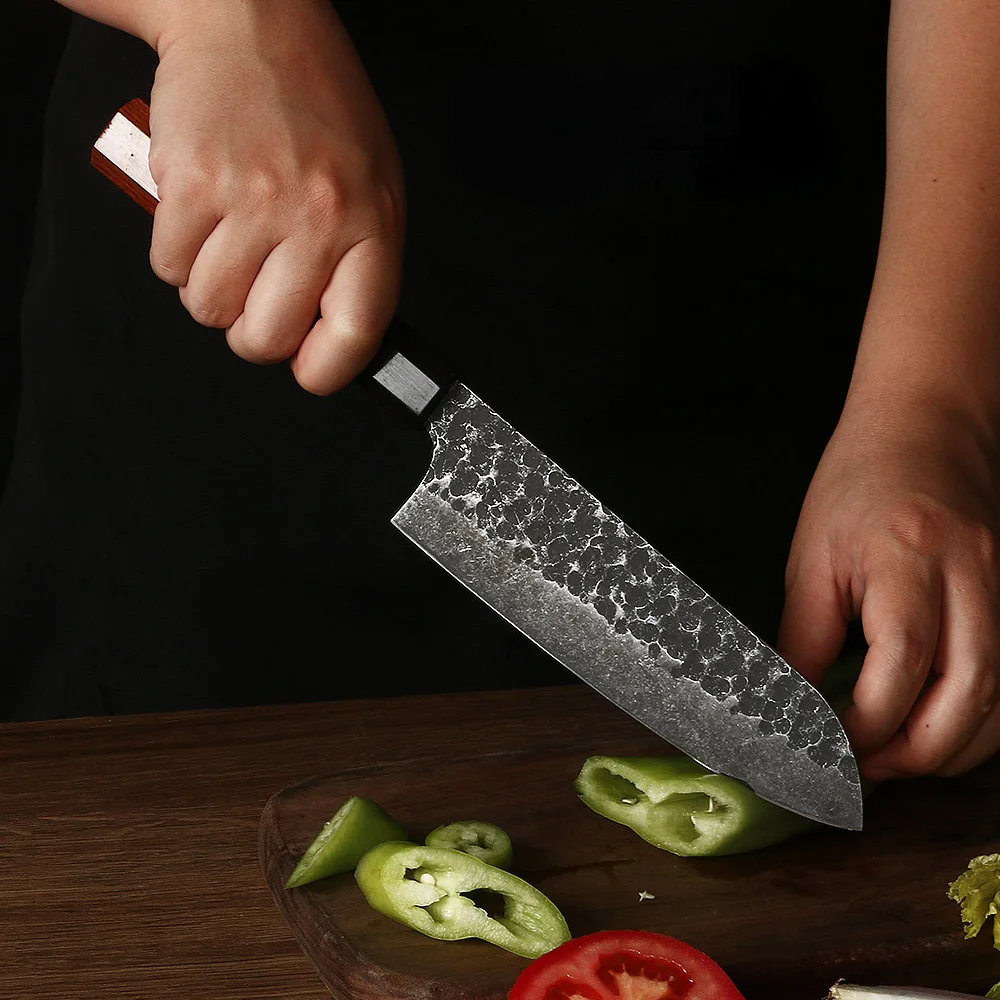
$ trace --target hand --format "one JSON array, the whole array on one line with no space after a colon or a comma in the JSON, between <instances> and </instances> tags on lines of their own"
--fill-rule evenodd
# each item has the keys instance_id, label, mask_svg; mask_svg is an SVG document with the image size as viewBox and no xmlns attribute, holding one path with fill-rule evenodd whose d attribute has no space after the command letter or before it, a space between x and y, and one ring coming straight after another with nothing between
<instances>
[{"instance_id":1,"label":"hand","mask_svg":"<svg viewBox=\"0 0 1000 1000\"><path fill-rule=\"evenodd\" d=\"M353 46L328 0L217 0L211 4L173 2L158 6L169 10L169 22L158 24L155 43L160 59L151 96L151 172L160 192L149 259L157 276L180 289L181 300L195 320L208 327L226 328L229 346L241 357L264 365L291 358L295 379L310 392L327 395L348 383L371 358L395 310L399 289L404 223L402 171L388 124Z\"/></svg>"},{"instance_id":2,"label":"hand","mask_svg":"<svg viewBox=\"0 0 1000 1000\"><path fill-rule=\"evenodd\" d=\"M809 488L791 548L786 580L786 603L778 641L779 651L815 683L838 654L849 621L860 616L869 647L844 724L865 777L875 780L924 774L954 775L966 771L1000 749L1000 710L997 699L1000 664L1000 577L997 546L1000 519L1000 444L987 424L934 400L859 394L850 398Z\"/></svg>"}]
</instances>

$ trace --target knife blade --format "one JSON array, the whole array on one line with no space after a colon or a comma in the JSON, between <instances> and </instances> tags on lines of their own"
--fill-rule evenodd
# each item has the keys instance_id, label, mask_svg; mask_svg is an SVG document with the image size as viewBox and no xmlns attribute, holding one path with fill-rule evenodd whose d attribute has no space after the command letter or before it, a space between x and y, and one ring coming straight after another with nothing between
<instances>
[{"instance_id":1,"label":"knife blade","mask_svg":"<svg viewBox=\"0 0 1000 1000\"><path fill-rule=\"evenodd\" d=\"M391 521L398 530L494 610L573 673L649 729L709 769L743 781L764 799L825 824L856 830L862 828L863 806L857 764L841 723L821 694L764 642L515 429L434 357L404 325L395 320L364 376L381 386L425 424L434 448L426 476ZM151 213L156 208L157 189L148 167L149 140L148 105L138 99L121 108L91 150L93 164Z\"/></svg>"}]
</instances>

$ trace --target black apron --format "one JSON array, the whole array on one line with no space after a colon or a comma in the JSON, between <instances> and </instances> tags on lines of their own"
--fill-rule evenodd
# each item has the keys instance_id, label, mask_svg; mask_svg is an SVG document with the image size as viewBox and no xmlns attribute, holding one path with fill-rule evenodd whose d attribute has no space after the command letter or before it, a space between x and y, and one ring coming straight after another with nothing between
<instances>
[{"instance_id":1,"label":"black apron","mask_svg":"<svg viewBox=\"0 0 1000 1000\"><path fill-rule=\"evenodd\" d=\"M850 3L829 26L797 3L664 5L580 4L568 19L561 5L447 5L338 3L379 92L400 146L407 177L409 220L401 316L453 360L472 388L660 550L770 641L781 613L783 568L799 505L844 396L873 265L880 203L884 11ZM325 400L301 391L285 365L257 367L232 356L221 333L198 327L147 264L151 219L88 165L92 142L119 105L149 92L157 61L142 41L76 17L49 104L33 256L22 316L23 381L14 458L0 513L0 719L20 719L275 703L570 682L575 679L413 547L388 522L422 476L430 454L426 434L357 385Z\"/></svg>"}]
</instances>

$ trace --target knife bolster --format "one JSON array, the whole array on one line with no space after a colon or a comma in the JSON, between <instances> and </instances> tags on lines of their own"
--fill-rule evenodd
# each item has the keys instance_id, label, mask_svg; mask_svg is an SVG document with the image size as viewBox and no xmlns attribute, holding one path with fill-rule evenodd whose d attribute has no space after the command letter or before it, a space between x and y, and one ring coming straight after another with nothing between
<instances>
[{"instance_id":1,"label":"knife bolster","mask_svg":"<svg viewBox=\"0 0 1000 1000\"><path fill-rule=\"evenodd\" d=\"M386 333L379 350L364 372L363 380L375 382L421 421L429 420L441 399L455 381L454 373L412 330L395 319Z\"/></svg>"}]
</instances>

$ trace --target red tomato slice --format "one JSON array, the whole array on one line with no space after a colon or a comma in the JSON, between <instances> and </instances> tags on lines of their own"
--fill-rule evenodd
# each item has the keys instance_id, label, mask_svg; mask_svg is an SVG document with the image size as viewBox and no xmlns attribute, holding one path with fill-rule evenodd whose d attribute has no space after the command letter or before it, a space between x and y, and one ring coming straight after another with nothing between
<instances>
[{"instance_id":1,"label":"red tomato slice","mask_svg":"<svg viewBox=\"0 0 1000 1000\"><path fill-rule=\"evenodd\" d=\"M509 1000L745 1000L721 967L708 956L687 943L665 935L646 931L614 930L600 932L575 938L537 959L522 972L509 994Z\"/></svg>"}]
</instances>

